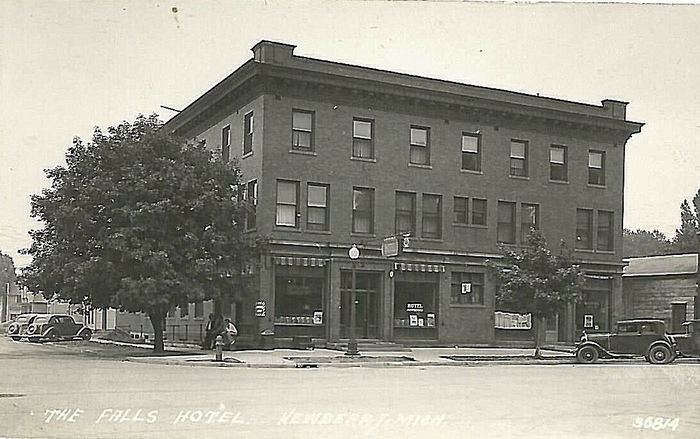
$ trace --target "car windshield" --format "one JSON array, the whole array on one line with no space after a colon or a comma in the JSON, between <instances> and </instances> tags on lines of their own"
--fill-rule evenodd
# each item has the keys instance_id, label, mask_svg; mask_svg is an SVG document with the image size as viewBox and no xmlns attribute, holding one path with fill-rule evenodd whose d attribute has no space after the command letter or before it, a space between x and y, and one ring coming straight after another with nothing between
<instances>
[{"instance_id":1,"label":"car windshield","mask_svg":"<svg viewBox=\"0 0 700 439\"><path fill-rule=\"evenodd\" d=\"M34 316L30 315L21 315L17 317L15 321L18 323L26 323L30 321Z\"/></svg>"},{"instance_id":2,"label":"car windshield","mask_svg":"<svg viewBox=\"0 0 700 439\"><path fill-rule=\"evenodd\" d=\"M37 317L34 321L35 324L43 324L48 322L49 318L44 316L40 317Z\"/></svg>"}]
</instances>

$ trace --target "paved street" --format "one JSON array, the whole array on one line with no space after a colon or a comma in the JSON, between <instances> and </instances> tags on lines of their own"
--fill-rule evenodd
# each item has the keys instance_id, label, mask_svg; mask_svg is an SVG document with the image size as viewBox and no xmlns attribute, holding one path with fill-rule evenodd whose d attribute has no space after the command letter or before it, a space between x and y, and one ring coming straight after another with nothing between
<instances>
[{"instance_id":1,"label":"paved street","mask_svg":"<svg viewBox=\"0 0 700 439\"><path fill-rule=\"evenodd\" d=\"M0 339L0 437L97 438L250 438L364 438L368 437L473 438L691 438L700 436L700 364L674 364L666 366L627 363L590 366L568 365L527 366L521 365L481 365L461 367L278 369L186 367L118 361L130 352L101 346L75 349L76 345L15 343Z\"/></svg>"}]
</instances>

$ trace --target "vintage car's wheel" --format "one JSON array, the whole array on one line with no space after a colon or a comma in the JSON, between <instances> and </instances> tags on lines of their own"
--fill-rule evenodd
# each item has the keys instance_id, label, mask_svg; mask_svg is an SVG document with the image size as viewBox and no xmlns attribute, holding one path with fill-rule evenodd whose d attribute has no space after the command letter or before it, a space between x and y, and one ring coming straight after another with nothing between
<instances>
[{"instance_id":1,"label":"vintage car's wheel","mask_svg":"<svg viewBox=\"0 0 700 439\"><path fill-rule=\"evenodd\" d=\"M21 337L17 336L11 336L11 339L15 341L20 341L21 339Z\"/></svg>"},{"instance_id":2,"label":"vintage car's wheel","mask_svg":"<svg viewBox=\"0 0 700 439\"><path fill-rule=\"evenodd\" d=\"M85 341L86 341L90 340L92 336L92 332L89 330L85 330L80 334L80 338Z\"/></svg>"},{"instance_id":3,"label":"vintage car's wheel","mask_svg":"<svg viewBox=\"0 0 700 439\"><path fill-rule=\"evenodd\" d=\"M46 336L46 337L48 340L49 341L57 341L58 339L58 335L56 331L57 330L51 329L53 330L50 330Z\"/></svg>"},{"instance_id":4,"label":"vintage car's wheel","mask_svg":"<svg viewBox=\"0 0 700 439\"><path fill-rule=\"evenodd\" d=\"M648 354L649 360L652 364L665 364L669 363L673 360L673 356L670 349L664 345L655 345L650 349Z\"/></svg>"},{"instance_id":5,"label":"vintage car's wheel","mask_svg":"<svg viewBox=\"0 0 700 439\"><path fill-rule=\"evenodd\" d=\"M588 364L594 363L598 360L599 356L598 350L592 346L585 346L577 350L576 358L579 363Z\"/></svg>"}]
</instances>

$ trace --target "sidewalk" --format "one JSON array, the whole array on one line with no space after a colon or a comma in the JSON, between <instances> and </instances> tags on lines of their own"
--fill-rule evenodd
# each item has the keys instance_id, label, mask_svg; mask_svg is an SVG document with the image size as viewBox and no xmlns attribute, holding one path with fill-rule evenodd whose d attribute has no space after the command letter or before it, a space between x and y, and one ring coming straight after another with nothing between
<instances>
[{"instance_id":1,"label":"sidewalk","mask_svg":"<svg viewBox=\"0 0 700 439\"><path fill-rule=\"evenodd\" d=\"M227 351L223 353L224 362L214 362L215 351L203 351L187 355L150 357L130 357L129 361L183 366L236 367L271 368L342 367L384 367L407 366L462 366L482 364L568 364L574 362L573 352L543 348L542 353L543 358L538 360L533 357L534 349L510 348L412 348L410 352L386 352L370 351L362 353L356 357L345 356L343 351L326 349L304 350L284 349Z\"/></svg>"}]
</instances>

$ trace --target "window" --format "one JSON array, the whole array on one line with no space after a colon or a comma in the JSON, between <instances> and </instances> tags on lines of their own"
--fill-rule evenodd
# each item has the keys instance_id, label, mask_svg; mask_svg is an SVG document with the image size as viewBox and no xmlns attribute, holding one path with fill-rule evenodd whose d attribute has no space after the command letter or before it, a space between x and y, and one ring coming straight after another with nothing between
<instances>
[{"instance_id":1,"label":"window","mask_svg":"<svg viewBox=\"0 0 700 439\"><path fill-rule=\"evenodd\" d=\"M521 243L527 243L527 237L530 232L530 228L539 229L539 206L535 204L529 204L523 203L521 206Z\"/></svg>"},{"instance_id":2,"label":"window","mask_svg":"<svg viewBox=\"0 0 700 439\"><path fill-rule=\"evenodd\" d=\"M483 292L484 288L484 273L465 273L453 272L452 275L450 304L474 304L483 305L484 301L484 296Z\"/></svg>"},{"instance_id":3,"label":"window","mask_svg":"<svg viewBox=\"0 0 700 439\"><path fill-rule=\"evenodd\" d=\"M353 145L352 156L359 158L366 158L370 159L374 158L373 131L373 120L353 119Z\"/></svg>"},{"instance_id":4,"label":"window","mask_svg":"<svg viewBox=\"0 0 700 439\"><path fill-rule=\"evenodd\" d=\"M604 251L614 251L614 240L613 236L614 224L614 212L610 211L605 211L599 210L598 213L597 236L597 249Z\"/></svg>"},{"instance_id":5,"label":"window","mask_svg":"<svg viewBox=\"0 0 700 439\"><path fill-rule=\"evenodd\" d=\"M253 113L252 111L244 116L244 131L243 146L243 155L247 154L252 153L253 143Z\"/></svg>"},{"instance_id":6,"label":"window","mask_svg":"<svg viewBox=\"0 0 700 439\"><path fill-rule=\"evenodd\" d=\"M564 146L560 146L552 145L550 148L550 180L557 181L568 181L568 172L566 160L567 158L567 148Z\"/></svg>"},{"instance_id":7,"label":"window","mask_svg":"<svg viewBox=\"0 0 700 439\"><path fill-rule=\"evenodd\" d=\"M276 226L291 227L298 227L298 198L299 184L298 182L279 180L277 183L277 199L276 222Z\"/></svg>"},{"instance_id":8,"label":"window","mask_svg":"<svg viewBox=\"0 0 700 439\"><path fill-rule=\"evenodd\" d=\"M226 125L222 130L221 152L224 163L228 163L230 159L230 125Z\"/></svg>"},{"instance_id":9,"label":"window","mask_svg":"<svg viewBox=\"0 0 700 439\"><path fill-rule=\"evenodd\" d=\"M308 183L307 190L307 229L325 231L329 230L329 217L328 200L329 186L327 185L312 183Z\"/></svg>"},{"instance_id":10,"label":"window","mask_svg":"<svg viewBox=\"0 0 700 439\"><path fill-rule=\"evenodd\" d=\"M356 233L367 233L369 234L374 232L373 226L374 190L367 188L363 188L353 187L353 224L352 231Z\"/></svg>"},{"instance_id":11,"label":"window","mask_svg":"<svg viewBox=\"0 0 700 439\"><path fill-rule=\"evenodd\" d=\"M442 220L441 195L423 194L422 213L422 237L426 238L439 239L441 238Z\"/></svg>"},{"instance_id":12,"label":"window","mask_svg":"<svg viewBox=\"0 0 700 439\"><path fill-rule=\"evenodd\" d=\"M410 132L410 164L430 165L430 135L428 128L415 127L411 127Z\"/></svg>"},{"instance_id":13,"label":"window","mask_svg":"<svg viewBox=\"0 0 700 439\"><path fill-rule=\"evenodd\" d=\"M592 225L593 211L588 209L577 209L577 217L576 236L575 249L593 249L592 236Z\"/></svg>"},{"instance_id":14,"label":"window","mask_svg":"<svg viewBox=\"0 0 700 439\"><path fill-rule=\"evenodd\" d=\"M480 225L487 226L487 200L474 198L472 200L472 225Z\"/></svg>"},{"instance_id":15,"label":"window","mask_svg":"<svg viewBox=\"0 0 700 439\"><path fill-rule=\"evenodd\" d=\"M605 185L605 153L600 151L589 151L588 165L589 175L589 184L596 185Z\"/></svg>"},{"instance_id":16,"label":"window","mask_svg":"<svg viewBox=\"0 0 700 439\"><path fill-rule=\"evenodd\" d=\"M313 122L314 116L313 112L297 110L294 110L292 115L293 120L292 135L292 149L298 150L311 151L313 150Z\"/></svg>"},{"instance_id":17,"label":"window","mask_svg":"<svg viewBox=\"0 0 700 439\"><path fill-rule=\"evenodd\" d=\"M415 235L416 200L416 193L396 191L396 198L395 221L395 231L397 234L402 233L408 233Z\"/></svg>"},{"instance_id":18,"label":"window","mask_svg":"<svg viewBox=\"0 0 700 439\"><path fill-rule=\"evenodd\" d=\"M462 133L462 141L461 148L462 154L461 161L462 159L461 169L473 171L481 171L481 158L480 154L481 150L481 136L477 134Z\"/></svg>"},{"instance_id":19,"label":"window","mask_svg":"<svg viewBox=\"0 0 700 439\"><path fill-rule=\"evenodd\" d=\"M465 197L455 196L453 200L453 207L454 215L453 222L456 224L468 224L468 198Z\"/></svg>"},{"instance_id":20,"label":"window","mask_svg":"<svg viewBox=\"0 0 700 439\"><path fill-rule=\"evenodd\" d=\"M526 141L511 140L510 145L510 176L520 176L524 177L528 176L527 149L528 146Z\"/></svg>"},{"instance_id":21,"label":"window","mask_svg":"<svg viewBox=\"0 0 700 439\"><path fill-rule=\"evenodd\" d=\"M196 301L194 305L194 317L197 318L202 318L204 314L204 310L203 301Z\"/></svg>"},{"instance_id":22,"label":"window","mask_svg":"<svg viewBox=\"0 0 700 439\"><path fill-rule=\"evenodd\" d=\"M257 194L257 180L255 179L248 182L246 186L246 199L247 203L246 208L246 229L250 230L256 228L256 224Z\"/></svg>"},{"instance_id":23,"label":"window","mask_svg":"<svg viewBox=\"0 0 700 439\"><path fill-rule=\"evenodd\" d=\"M504 243L515 244L515 203L511 202L506 202L498 201L498 214L497 237L497 241L500 243Z\"/></svg>"}]
</instances>

